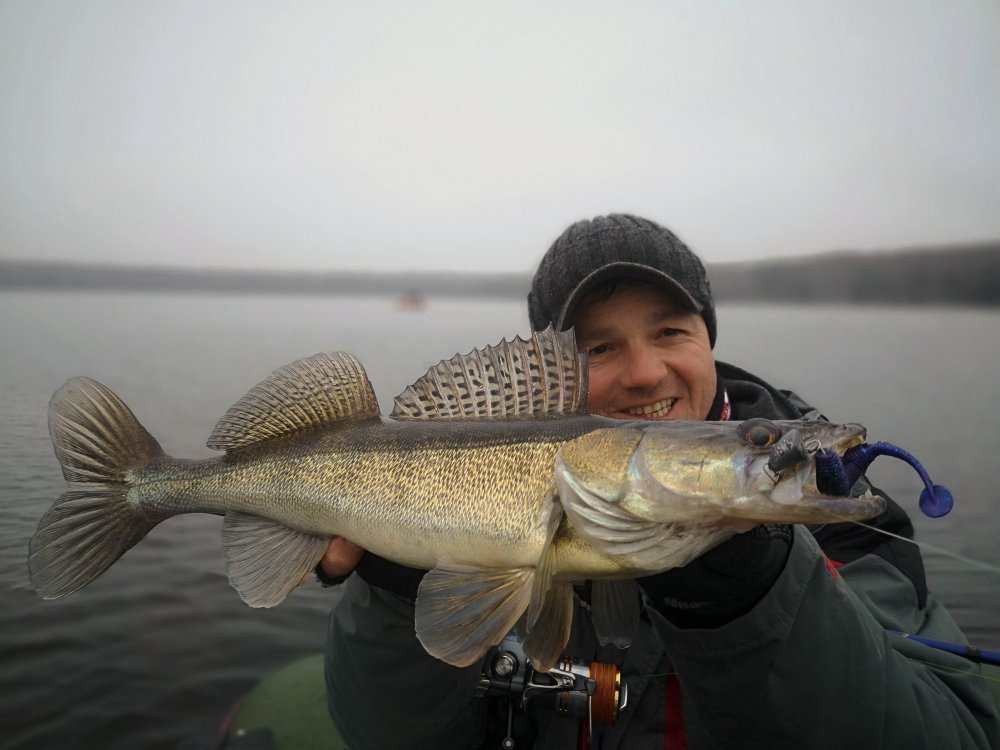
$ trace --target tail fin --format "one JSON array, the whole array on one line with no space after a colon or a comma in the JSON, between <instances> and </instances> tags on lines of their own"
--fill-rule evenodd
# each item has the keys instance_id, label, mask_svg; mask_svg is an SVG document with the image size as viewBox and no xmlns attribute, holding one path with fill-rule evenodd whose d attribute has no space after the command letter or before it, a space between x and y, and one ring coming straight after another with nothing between
<instances>
[{"instance_id":1,"label":"tail fin","mask_svg":"<svg viewBox=\"0 0 1000 750\"><path fill-rule=\"evenodd\" d=\"M29 564L32 583L41 597L48 599L58 598L74 592L91 582L148 533L165 516L128 502L128 475L131 470L143 468L163 452L156 440L145 430L125 404L105 386L88 378L73 378L53 395L49 409L49 429L54 448L65 478L80 488L64 493L44 515L30 543Z\"/></svg>"}]
</instances>

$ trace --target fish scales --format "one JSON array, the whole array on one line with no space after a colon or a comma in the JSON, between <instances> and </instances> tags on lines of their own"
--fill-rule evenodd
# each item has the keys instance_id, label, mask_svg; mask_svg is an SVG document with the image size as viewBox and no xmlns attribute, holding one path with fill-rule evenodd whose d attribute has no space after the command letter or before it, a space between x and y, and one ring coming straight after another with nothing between
<instances>
[{"instance_id":1,"label":"fish scales","mask_svg":"<svg viewBox=\"0 0 1000 750\"><path fill-rule=\"evenodd\" d=\"M526 565L536 561L546 540L545 505L555 502L555 484L550 470L560 445L611 421L600 417L587 416L560 420L515 420L511 422L427 423L365 422L293 434L216 459L197 462L160 459L132 476L131 502L164 514L241 512L266 516L299 531L345 536L376 553L390 555L407 565L429 569L445 558L464 564Z\"/></svg>"}]
</instances>

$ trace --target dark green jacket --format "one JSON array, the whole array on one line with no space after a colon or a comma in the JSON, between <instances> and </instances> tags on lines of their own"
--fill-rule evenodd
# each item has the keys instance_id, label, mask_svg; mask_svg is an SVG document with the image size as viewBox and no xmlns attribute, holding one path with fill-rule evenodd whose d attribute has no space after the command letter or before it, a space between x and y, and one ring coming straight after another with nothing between
<instances>
[{"instance_id":1,"label":"dark green jacket","mask_svg":"<svg viewBox=\"0 0 1000 750\"><path fill-rule=\"evenodd\" d=\"M578 601L567 655L619 665L629 690L629 703L614 726L594 725L594 748L663 749L669 682L678 679L688 748L932 749L1000 747L1000 722L977 666L965 659L887 634L886 628L964 644L962 633L941 605L928 595L917 548L845 524L808 530L797 526L786 566L772 588L750 612L715 629L676 629L653 608L645 608L638 637L626 651L598 644L583 603ZM474 697L481 669L452 667L427 655L415 637L413 606L408 600L353 576L331 617L327 651L327 684L331 715L350 748L497 748L505 730L501 701ZM733 405L732 419L816 417L805 404L734 367L719 362L717 371ZM522 718L517 747L575 748L580 722L541 709ZM912 534L906 515L894 504L876 523ZM823 552L844 565L833 574Z\"/></svg>"}]
</instances>

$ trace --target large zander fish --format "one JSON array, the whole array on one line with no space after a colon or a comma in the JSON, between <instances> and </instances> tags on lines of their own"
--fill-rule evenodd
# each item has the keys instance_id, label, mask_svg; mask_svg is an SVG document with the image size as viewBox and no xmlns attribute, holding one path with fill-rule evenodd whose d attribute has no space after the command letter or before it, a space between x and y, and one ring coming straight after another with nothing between
<instances>
[{"instance_id":1,"label":"large zander fish","mask_svg":"<svg viewBox=\"0 0 1000 750\"><path fill-rule=\"evenodd\" d=\"M631 579L684 564L734 534L760 523L826 522L868 518L882 511L885 501L869 494L859 498L823 496L816 488L813 453L820 446L842 452L864 440L863 427L819 422L626 422L585 414L587 359L576 351L573 334L548 331L443 361L396 398L391 418L381 418L375 395L361 365L349 354L315 355L282 368L254 388L226 413L208 440L209 447L226 451L221 457L197 461L169 458L118 397L91 378L73 378L51 398L50 432L65 478L78 488L64 493L43 517L29 547L32 584L43 598L60 598L90 583L162 520L180 513L224 514L223 537L229 580L248 604L263 608L279 604L316 566L333 535L341 535L390 560L429 571L418 588L415 631L429 653L454 665L472 665L517 625L523 633L525 651L540 670L552 666L567 642L572 615L573 580L594 579L594 621L601 636L625 643L638 606ZM776 442L794 428L810 448L779 473L767 469Z\"/></svg>"}]
</instances>

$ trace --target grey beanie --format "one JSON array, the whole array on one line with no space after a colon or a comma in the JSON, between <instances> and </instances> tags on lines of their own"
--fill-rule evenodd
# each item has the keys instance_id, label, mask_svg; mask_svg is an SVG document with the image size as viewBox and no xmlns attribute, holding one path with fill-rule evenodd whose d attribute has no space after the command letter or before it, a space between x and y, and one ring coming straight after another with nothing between
<instances>
[{"instance_id":1,"label":"grey beanie","mask_svg":"<svg viewBox=\"0 0 1000 750\"><path fill-rule=\"evenodd\" d=\"M671 231L649 220L626 214L610 214L576 222L561 234L544 255L534 276L528 297L529 317L533 330L542 330L551 323L560 331L569 328L576 308L586 294L602 282L620 279L643 281L660 286L704 318L712 348L716 339L716 315L710 287L703 264L695 254Z\"/></svg>"}]
</instances>

